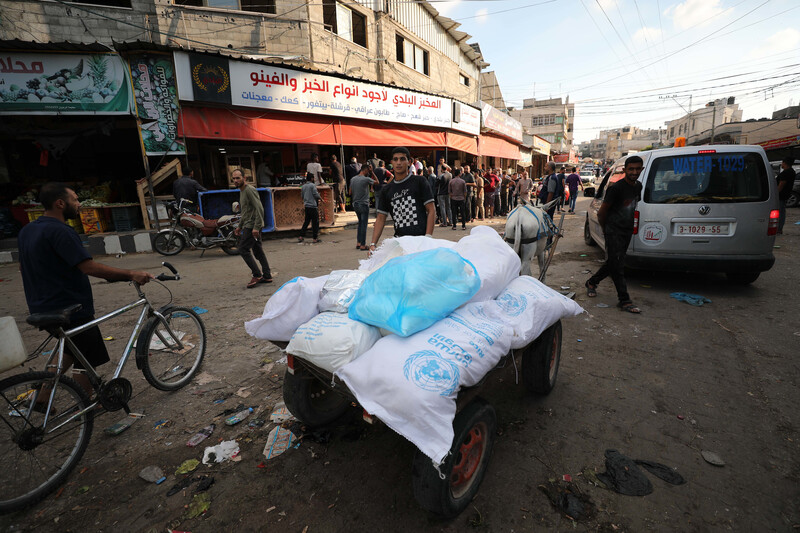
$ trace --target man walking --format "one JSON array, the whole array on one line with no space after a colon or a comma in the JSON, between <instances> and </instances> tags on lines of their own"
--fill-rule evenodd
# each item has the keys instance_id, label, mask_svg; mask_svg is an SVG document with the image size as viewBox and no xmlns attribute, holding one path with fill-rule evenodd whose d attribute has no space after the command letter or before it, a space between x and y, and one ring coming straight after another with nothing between
<instances>
[{"instance_id":1,"label":"man walking","mask_svg":"<svg viewBox=\"0 0 800 533\"><path fill-rule=\"evenodd\" d=\"M376 244L380 238L386 221L387 215L391 215L394 223L395 236L416 235L432 235L435 223L435 215L433 195L426 179L421 176L413 175L410 170L411 158L410 153L406 147L397 147L392 150L392 163L396 178L382 187L380 195L377 200L377 213L370 250L374 250Z\"/></svg>"},{"instance_id":2,"label":"man walking","mask_svg":"<svg viewBox=\"0 0 800 533\"><path fill-rule=\"evenodd\" d=\"M251 289L260 283L269 283L273 282L269 265L263 250L261 239L261 231L264 225L264 208L258 193L255 188L245 182L243 172L239 169L235 169L231 175L234 186L240 190L240 197L239 201L241 212L239 227L234 232L240 236L238 247L240 254L247 265L251 270L252 278L246 287ZM260 263L262 270L260 270L256 260Z\"/></svg>"},{"instance_id":3,"label":"man walking","mask_svg":"<svg viewBox=\"0 0 800 533\"><path fill-rule=\"evenodd\" d=\"M440 225L444 227L454 222L452 212L449 191L449 183L452 179L452 175L449 171L450 167L442 163L439 176L437 178L437 188L436 193L439 201L440 221Z\"/></svg>"},{"instance_id":4,"label":"man walking","mask_svg":"<svg viewBox=\"0 0 800 533\"><path fill-rule=\"evenodd\" d=\"M779 222L777 233L782 235L786 216L786 203L791 195L796 177L796 173L793 169L794 157L787 157L782 160L781 167L782 170L777 177L779 198L779 207L780 211Z\"/></svg>"},{"instance_id":5,"label":"man walking","mask_svg":"<svg viewBox=\"0 0 800 533\"><path fill-rule=\"evenodd\" d=\"M94 303L92 290L88 275L110 281L133 281L141 285L154 278L148 272L120 269L95 262L84 247L76 231L65 223L66 219L78 217L80 204L75 191L62 183L50 182L40 188L39 199L45 210L41 217L22 228L18 237L19 261L25 296L30 313L57 313L77 303L82 307L69 316L70 323L63 328L68 331L94 320ZM100 329L96 325L70 339L93 367L110 361ZM82 372L76 372L73 377L89 395L93 390L87 375ZM70 368L74 360L68 344L64 354L65 369ZM82 368L82 364L75 362L76 369ZM45 396L40 394L42 402L46 402Z\"/></svg>"},{"instance_id":6,"label":"man walking","mask_svg":"<svg viewBox=\"0 0 800 533\"><path fill-rule=\"evenodd\" d=\"M585 284L589 297L595 297L598 284L607 276L611 276L617 291L619 308L628 312L637 314L641 311L632 302L628 293L624 273L624 265L628 246L632 236L634 224L634 214L642 189L642 184L638 180L643 168L643 159L638 156L631 156L624 163L625 176L607 189L597 216L605 237L606 262Z\"/></svg>"},{"instance_id":7,"label":"man walking","mask_svg":"<svg viewBox=\"0 0 800 533\"><path fill-rule=\"evenodd\" d=\"M184 201L184 206L194 212L198 212L198 192L204 192L208 191L194 179L193 170L189 167L185 167L186 174L178 178L173 184L173 195L180 204L181 199L187 200L192 202L188 204Z\"/></svg>"},{"instance_id":8,"label":"man walking","mask_svg":"<svg viewBox=\"0 0 800 533\"><path fill-rule=\"evenodd\" d=\"M470 165L464 165L463 172L461 176L466 185L465 208L466 217L468 222L473 222L476 216L475 204L474 200L476 196L476 188L474 176L470 171Z\"/></svg>"},{"instance_id":9,"label":"man walking","mask_svg":"<svg viewBox=\"0 0 800 533\"><path fill-rule=\"evenodd\" d=\"M321 242L318 237L319 233L319 218L318 203L321 197L314 182L314 178L312 173L308 173L306 177L306 182L301 189L301 196L304 204L305 216L298 242L303 242L309 223L312 225L312 234L313 242L317 243Z\"/></svg>"},{"instance_id":10,"label":"man walking","mask_svg":"<svg viewBox=\"0 0 800 533\"><path fill-rule=\"evenodd\" d=\"M311 161L307 165L307 173L312 173L314 177L314 181L315 185L320 185L323 183L322 176L322 167L319 161L319 155L315 153L312 156Z\"/></svg>"},{"instance_id":11,"label":"man walking","mask_svg":"<svg viewBox=\"0 0 800 533\"><path fill-rule=\"evenodd\" d=\"M531 192L533 188L533 182L531 178L529 178L527 171L524 171L521 178L517 181L516 188L516 194L519 200L523 205L528 205L531 201Z\"/></svg>"},{"instance_id":12,"label":"man walking","mask_svg":"<svg viewBox=\"0 0 800 533\"><path fill-rule=\"evenodd\" d=\"M460 215L462 226L462 230L466 230L466 223L467 217L465 209L465 201L467 193L467 189L465 181L461 178L460 169L456 169L455 173L448 183L448 194L450 199L452 210L451 221L452 219L452 229L456 230L457 217Z\"/></svg>"},{"instance_id":13,"label":"man walking","mask_svg":"<svg viewBox=\"0 0 800 533\"><path fill-rule=\"evenodd\" d=\"M358 218L357 235L357 249L364 250L368 249L365 243L369 216L369 199L370 187L378 184L378 180L373 172L370 163L361 167L361 172L352 179L350 185L349 193L352 199L353 208Z\"/></svg>"},{"instance_id":14,"label":"man walking","mask_svg":"<svg viewBox=\"0 0 800 533\"><path fill-rule=\"evenodd\" d=\"M335 155L331 155L330 170L334 188L334 206L339 209L338 211L343 213L346 211L345 204L345 199L346 181L344 175L342 166Z\"/></svg>"},{"instance_id":15,"label":"man walking","mask_svg":"<svg viewBox=\"0 0 800 533\"><path fill-rule=\"evenodd\" d=\"M559 194L558 190L559 180L556 171L556 167L554 162L548 162L546 167L547 169L547 176L543 184L546 191L546 199L545 203L548 203L558 198ZM558 204L553 204L547 211L548 215L553 218ZM563 193L563 187L562 189L562 195Z\"/></svg>"},{"instance_id":16,"label":"man walking","mask_svg":"<svg viewBox=\"0 0 800 533\"><path fill-rule=\"evenodd\" d=\"M578 189L579 186L582 191L584 189L580 176L576 173L577 167L572 167L572 172L566 177L565 181L569 189L569 213L574 213Z\"/></svg>"}]
</instances>

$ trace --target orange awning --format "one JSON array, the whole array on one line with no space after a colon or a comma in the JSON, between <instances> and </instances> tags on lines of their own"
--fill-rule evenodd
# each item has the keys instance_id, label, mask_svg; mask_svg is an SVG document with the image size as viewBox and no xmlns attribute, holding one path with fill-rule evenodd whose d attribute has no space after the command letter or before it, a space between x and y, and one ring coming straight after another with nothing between
<instances>
[{"instance_id":1,"label":"orange awning","mask_svg":"<svg viewBox=\"0 0 800 533\"><path fill-rule=\"evenodd\" d=\"M446 146L449 148L466 152L475 155L479 155L477 138L473 136L468 136L447 131L446 136Z\"/></svg>"},{"instance_id":2,"label":"orange awning","mask_svg":"<svg viewBox=\"0 0 800 533\"><path fill-rule=\"evenodd\" d=\"M519 146L499 137L488 134L481 134L479 140L479 148L481 156L490 156L514 160L520 160L520 153Z\"/></svg>"},{"instance_id":3,"label":"orange awning","mask_svg":"<svg viewBox=\"0 0 800 533\"><path fill-rule=\"evenodd\" d=\"M373 121L348 120L322 116L233 109L182 107L178 135L192 138L260 142L315 144L323 145L374 146L445 147L446 137L452 134L425 128L411 128L406 126ZM455 143L464 144L464 140L454 138Z\"/></svg>"}]
</instances>

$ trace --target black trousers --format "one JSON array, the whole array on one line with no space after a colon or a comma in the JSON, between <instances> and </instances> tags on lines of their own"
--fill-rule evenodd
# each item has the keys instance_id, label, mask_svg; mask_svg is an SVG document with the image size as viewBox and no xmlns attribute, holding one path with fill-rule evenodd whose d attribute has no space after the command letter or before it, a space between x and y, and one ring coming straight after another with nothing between
<instances>
[{"instance_id":1,"label":"black trousers","mask_svg":"<svg viewBox=\"0 0 800 533\"><path fill-rule=\"evenodd\" d=\"M606 257L606 262L587 282L593 285L598 285L600 281L610 276L616 287L619 302L624 303L630 302L630 297L627 290L626 281L624 275L624 265L628 246L632 236L631 234L605 233Z\"/></svg>"},{"instance_id":2,"label":"black trousers","mask_svg":"<svg viewBox=\"0 0 800 533\"><path fill-rule=\"evenodd\" d=\"M253 228L242 228L239 241L239 248L240 254L247 265L251 270L253 277L258 278L262 277L262 270L259 269L259 263L263 270L263 277L267 278L271 278L271 271L265 254L263 250L261 239L261 233L256 238L252 234Z\"/></svg>"},{"instance_id":3,"label":"black trousers","mask_svg":"<svg viewBox=\"0 0 800 533\"><path fill-rule=\"evenodd\" d=\"M467 214L465 208L465 200L457 200L451 199L452 223L454 229L460 214L460 221L461 219L462 228L465 227L467 219Z\"/></svg>"},{"instance_id":4,"label":"black trousers","mask_svg":"<svg viewBox=\"0 0 800 533\"><path fill-rule=\"evenodd\" d=\"M306 233L309 223L311 223L312 227L312 236L315 241L318 237L319 233L319 213L317 207L305 207L305 217L303 225L301 229L301 236L304 237Z\"/></svg>"}]
</instances>

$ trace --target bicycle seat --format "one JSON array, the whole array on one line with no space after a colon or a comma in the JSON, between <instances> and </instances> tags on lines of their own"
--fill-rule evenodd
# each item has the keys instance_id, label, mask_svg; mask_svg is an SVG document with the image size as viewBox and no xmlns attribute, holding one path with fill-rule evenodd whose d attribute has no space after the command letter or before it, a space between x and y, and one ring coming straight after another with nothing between
<instances>
[{"instance_id":1,"label":"bicycle seat","mask_svg":"<svg viewBox=\"0 0 800 533\"><path fill-rule=\"evenodd\" d=\"M75 304L60 311L54 312L33 314L27 317L26 322L31 325L43 329L67 326L70 322L70 316L82 308L82 304Z\"/></svg>"}]
</instances>

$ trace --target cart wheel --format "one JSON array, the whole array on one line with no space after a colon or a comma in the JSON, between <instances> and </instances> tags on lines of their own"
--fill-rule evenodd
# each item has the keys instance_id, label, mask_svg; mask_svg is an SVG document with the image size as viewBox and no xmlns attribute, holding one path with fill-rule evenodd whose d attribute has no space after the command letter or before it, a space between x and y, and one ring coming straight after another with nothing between
<instances>
[{"instance_id":1,"label":"cart wheel","mask_svg":"<svg viewBox=\"0 0 800 533\"><path fill-rule=\"evenodd\" d=\"M421 507L444 518L454 518L466 508L477 493L481 482L485 474L494 441L496 429L496 414L494 409L487 401L477 397L456 415L453 426L455 434L452 449L439 469L446 478L441 478L429 457L417 450L412 467L412 484L415 497Z\"/></svg>"},{"instance_id":2,"label":"cart wheel","mask_svg":"<svg viewBox=\"0 0 800 533\"><path fill-rule=\"evenodd\" d=\"M561 321L559 320L545 331L524 349L522 360L522 376L523 382L527 389L535 394L546 395L550 393L555 385L559 368L561 351L562 331Z\"/></svg>"},{"instance_id":3,"label":"cart wheel","mask_svg":"<svg viewBox=\"0 0 800 533\"><path fill-rule=\"evenodd\" d=\"M287 370L284 377L283 390L284 401L289 411L301 422L311 428L323 426L335 421L344 414L350 405L349 400L337 393L306 370L302 368L295 368L293 375Z\"/></svg>"}]
</instances>

